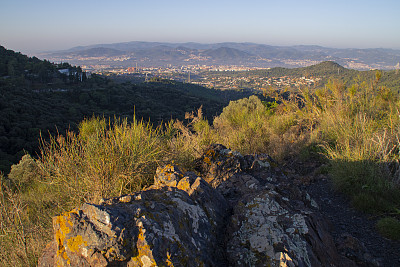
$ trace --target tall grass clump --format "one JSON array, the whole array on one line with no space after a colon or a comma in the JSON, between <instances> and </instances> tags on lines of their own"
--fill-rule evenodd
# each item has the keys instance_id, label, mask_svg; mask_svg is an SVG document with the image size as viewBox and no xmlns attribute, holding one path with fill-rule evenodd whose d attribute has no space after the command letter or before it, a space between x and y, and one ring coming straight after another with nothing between
<instances>
[{"instance_id":1,"label":"tall grass clump","mask_svg":"<svg viewBox=\"0 0 400 267\"><path fill-rule=\"evenodd\" d=\"M203 116L202 107L200 107L197 112L187 113L185 115L186 123L178 120L167 123L163 134L167 146L166 151L171 155L168 157L178 163L185 168L190 169L193 160L201 156L206 147L214 143L221 142L215 130Z\"/></svg>"},{"instance_id":2,"label":"tall grass clump","mask_svg":"<svg viewBox=\"0 0 400 267\"><path fill-rule=\"evenodd\" d=\"M47 142L43 143L39 166L45 178L45 182L52 185L64 199L74 205L83 201L88 202L97 202L102 198L111 197L141 189L145 186L150 184L157 164L162 158L162 146L160 138L161 132L160 127L154 128L148 123L134 119L132 123L128 123L126 119L122 120L115 119L113 123L103 118L90 118L80 123L78 133L68 132L65 137L60 135L52 138Z\"/></svg>"},{"instance_id":3,"label":"tall grass clump","mask_svg":"<svg viewBox=\"0 0 400 267\"><path fill-rule=\"evenodd\" d=\"M269 154L273 149L275 143L275 152L282 157L290 155L290 150L298 159L303 151L318 148L321 156L329 160L331 177L336 188L349 195L355 207L367 212L397 216L400 205L400 171L399 166L400 152L400 104L398 94L390 89L379 84L381 73L377 71L373 80L369 81L357 80L352 84L334 80L329 81L324 87L314 90L307 88L300 88L297 92L293 91L283 97L283 93L271 95L281 103L273 109L273 114L264 118L264 140L268 139L267 149Z\"/></svg>"},{"instance_id":4,"label":"tall grass clump","mask_svg":"<svg viewBox=\"0 0 400 267\"><path fill-rule=\"evenodd\" d=\"M349 196L355 207L363 211L395 218L399 216L400 200L400 170L399 166L400 154L400 106L399 95L388 88L379 84L381 73L376 71L374 78L370 81L364 81L358 78L352 85L341 81L331 80L322 88L314 90L307 88L301 88L296 92L291 92L283 98L281 93L272 95L281 102L273 111L271 116L264 117L266 123L263 127L264 134L268 140L268 154L275 143L279 155L289 155L287 148L294 152L295 157L299 158L301 151L306 151L313 147L319 147L320 155L329 160L330 166L330 173L335 187ZM390 224L397 228L392 231L388 228L387 233L397 232L398 224L392 223L380 224L379 229Z\"/></svg>"},{"instance_id":5,"label":"tall grass clump","mask_svg":"<svg viewBox=\"0 0 400 267\"><path fill-rule=\"evenodd\" d=\"M377 224L377 228L380 233L385 237L395 240L400 240L400 222L398 219L391 217L384 217L379 220Z\"/></svg>"}]
</instances>

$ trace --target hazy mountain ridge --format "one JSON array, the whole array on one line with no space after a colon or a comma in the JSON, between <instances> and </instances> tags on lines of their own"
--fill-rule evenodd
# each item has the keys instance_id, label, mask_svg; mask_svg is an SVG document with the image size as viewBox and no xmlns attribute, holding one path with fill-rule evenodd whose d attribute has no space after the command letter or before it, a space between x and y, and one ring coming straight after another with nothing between
<instances>
[{"instance_id":1,"label":"hazy mountain ridge","mask_svg":"<svg viewBox=\"0 0 400 267\"><path fill-rule=\"evenodd\" d=\"M135 41L122 43L102 44L75 47L68 50L41 54L40 57L55 61L67 61L79 65L97 64L96 58L101 59L102 64L107 64L113 67L123 67L134 66L136 63L143 67L148 66L162 66L166 64L179 65L199 64L204 65L217 65L232 64L253 67L300 67L312 65L325 61L334 61L347 68L363 70L372 69L394 69L400 61L400 50L378 48L362 49L349 48L345 49L331 48L313 45L281 46L275 46L252 43L241 43L229 42L209 44L196 43L192 42L182 43L144 42Z\"/></svg>"},{"instance_id":2,"label":"hazy mountain ridge","mask_svg":"<svg viewBox=\"0 0 400 267\"><path fill-rule=\"evenodd\" d=\"M114 56L118 56L123 55L126 53L123 51L111 48L97 47L93 48L73 52L73 54L77 56L95 57Z\"/></svg>"}]
</instances>

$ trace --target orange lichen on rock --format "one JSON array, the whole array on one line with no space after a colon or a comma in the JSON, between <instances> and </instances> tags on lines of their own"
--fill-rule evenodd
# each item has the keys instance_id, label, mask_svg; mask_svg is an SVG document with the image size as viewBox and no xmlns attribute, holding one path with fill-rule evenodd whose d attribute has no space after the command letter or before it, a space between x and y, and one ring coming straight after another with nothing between
<instances>
[{"instance_id":1,"label":"orange lichen on rock","mask_svg":"<svg viewBox=\"0 0 400 267\"><path fill-rule=\"evenodd\" d=\"M146 240L145 234L145 230L141 227L140 227L136 246L137 246L138 255L134 257L133 256L128 264L128 266L137 266L137 264L140 266L157 266L157 263L156 263L152 254L152 250L148 244Z\"/></svg>"},{"instance_id":2,"label":"orange lichen on rock","mask_svg":"<svg viewBox=\"0 0 400 267\"><path fill-rule=\"evenodd\" d=\"M56 225L55 237L56 237L58 248L57 255L59 255L63 252L64 248L64 242L66 234L70 233L70 227L69 228L67 224L69 224L71 227L73 224L68 219L67 214L63 214L65 215L61 215L54 218L54 220L53 224Z\"/></svg>"},{"instance_id":3,"label":"orange lichen on rock","mask_svg":"<svg viewBox=\"0 0 400 267\"><path fill-rule=\"evenodd\" d=\"M79 213L75 210L72 210L54 218L53 219L53 224L55 231L55 237L57 244L57 250L56 255L60 257L57 263L59 263L56 265L62 265L64 264L60 264L60 260L62 260L62 259L66 260L68 265L70 264L70 260L67 253L65 246L66 236L71 233L71 230L73 226L73 223L71 219L71 215L75 213ZM75 242L71 242L70 240L67 240L67 244L71 244L74 249L75 247Z\"/></svg>"},{"instance_id":4,"label":"orange lichen on rock","mask_svg":"<svg viewBox=\"0 0 400 267\"><path fill-rule=\"evenodd\" d=\"M211 149L209 150L207 150L204 154L204 156L203 161L209 165L211 165L211 162L215 160L216 158L216 154L215 150Z\"/></svg>"},{"instance_id":5,"label":"orange lichen on rock","mask_svg":"<svg viewBox=\"0 0 400 267\"><path fill-rule=\"evenodd\" d=\"M169 164L168 164L161 168L157 168L155 177L154 184L157 187L161 187L165 186L176 187L179 180L183 178L184 176L180 169L173 165Z\"/></svg>"},{"instance_id":6,"label":"orange lichen on rock","mask_svg":"<svg viewBox=\"0 0 400 267\"><path fill-rule=\"evenodd\" d=\"M183 190L187 192L191 191L190 190L191 185L190 184L189 177L184 177L186 178L181 179L178 184L177 187L179 189Z\"/></svg>"},{"instance_id":7,"label":"orange lichen on rock","mask_svg":"<svg viewBox=\"0 0 400 267\"><path fill-rule=\"evenodd\" d=\"M82 244L85 246L87 246L87 242L85 241L83 241L83 239L81 235L77 235L77 236L71 238L67 240L67 244L68 248L71 252L78 252L79 249Z\"/></svg>"},{"instance_id":8,"label":"orange lichen on rock","mask_svg":"<svg viewBox=\"0 0 400 267\"><path fill-rule=\"evenodd\" d=\"M171 260L171 255L168 251L167 253L167 258L165 262L167 266L171 267L175 267L174 266Z\"/></svg>"}]
</instances>

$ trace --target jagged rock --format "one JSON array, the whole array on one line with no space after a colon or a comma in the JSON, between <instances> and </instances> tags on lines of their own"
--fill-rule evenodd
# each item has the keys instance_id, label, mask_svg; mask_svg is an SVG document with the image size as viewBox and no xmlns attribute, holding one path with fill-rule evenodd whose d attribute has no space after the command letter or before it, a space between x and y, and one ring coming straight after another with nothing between
<instances>
[{"instance_id":1,"label":"jagged rock","mask_svg":"<svg viewBox=\"0 0 400 267\"><path fill-rule=\"evenodd\" d=\"M48 246L39 262L39 266L205 266L356 266L356 262L343 256L338 252L332 237L326 227L328 223L318 214L318 205L303 191L282 173L270 157L266 155L243 155L232 151L221 145L212 145L196 162L197 173L184 173L176 166L170 165L157 169L153 186L133 194L105 200L99 205L84 203L80 208L53 218L54 241Z\"/></svg>"},{"instance_id":2,"label":"jagged rock","mask_svg":"<svg viewBox=\"0 0 400 267\"><path fill-rule=\"evenodd\" d=\"M318 207L308 194L302 191L279 170L268 156L264 155L243 156L232 152L219 144L210 147L202 157L197 161L198 169L203 177L225 197L233 206L233 212L227 227L226 237L228 262L230 266L351 266L355 264L339 254L332 237L325 227L326 223L318 214Z\"/></svg>"},{"instance_id":3,"label":"jagged rock","mask_svg":"<svg viewBox=\"0 0 400 267\"><path fill-rule=\"evenodd\" d=\"M53 218L53 225L55 232L56 251L48 252L40 259L39 266L115 266L200 266L226 266L225 257L220 257L225 253L220 245L221 240L217 238L228 210L228 205L225 199L215 190L210 187L203 179L192 174L184 175L176 167L168 165L163 169L157 169L156 184L149 189L130 195L104 200L101 205L83 204L80 208Z\"/></svg>"}]
</instances>

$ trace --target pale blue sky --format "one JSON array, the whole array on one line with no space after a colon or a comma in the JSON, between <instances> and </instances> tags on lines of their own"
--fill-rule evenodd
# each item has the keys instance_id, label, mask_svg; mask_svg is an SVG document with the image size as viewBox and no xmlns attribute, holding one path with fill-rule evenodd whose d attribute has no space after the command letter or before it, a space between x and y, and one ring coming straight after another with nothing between
<instances>
[{"instance_id":1,"label":"pale blue sky","mask_svg":"<svg viewBox=\"0 0 400 267\"><path fill-rule=\"evenodd\" d=\"M8 48L26 53L50 50L59 50L81 45L135 41L188 42L212 43L219 42L251 42L274 45L298 45L302 44L344 48L375 48L379 47L400 49L400 0L334 0L277 0L273 1L267 0L199 0L195 1L187 0L108 0L0 0L0 44Z\"/></svg>"}]
</instances>

